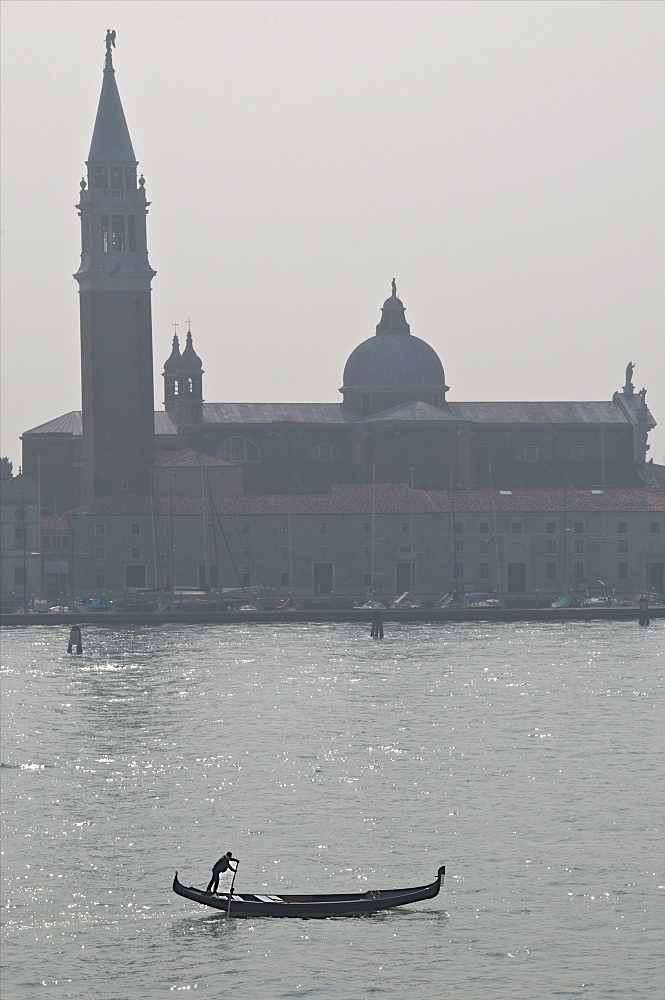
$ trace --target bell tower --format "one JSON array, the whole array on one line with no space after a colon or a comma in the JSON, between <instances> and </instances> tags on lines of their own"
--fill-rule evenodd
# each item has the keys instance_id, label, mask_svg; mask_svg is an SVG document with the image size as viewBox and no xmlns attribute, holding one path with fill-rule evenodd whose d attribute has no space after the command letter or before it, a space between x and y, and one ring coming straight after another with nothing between
<instances>
[{"instance_id":1,"label":"bell tower","mask_svg":"<svg viewBox=\"0 0 665 1000\"><path fill-rule=\"evenodd\" d=\"M79 285L80 303L84 480L84 499L90 504L96 497L128 491L135 494L149 494L149 471L154 462L154 411L152 357L151 281L156 272L149 266L145 220L148 212L143 176L137 180L137 165L116 82L111 50L115 47L115 31L107 31L103 81L87 165L87 179L82 179L78 208L81 224L81 264L74 276Z\"/></svg>"}]
</instances>

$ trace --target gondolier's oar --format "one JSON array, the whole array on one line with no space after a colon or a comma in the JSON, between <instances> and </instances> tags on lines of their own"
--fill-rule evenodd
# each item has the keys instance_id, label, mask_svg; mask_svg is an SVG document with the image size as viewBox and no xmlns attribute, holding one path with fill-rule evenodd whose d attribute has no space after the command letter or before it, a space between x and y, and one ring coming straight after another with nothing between
<instances>
[{"instance_id":1,"label":"gondolier's oar","mask_svg":"<svg viewBox=\"0 0 665 1000\"><path fill-rule=\"evenodd\" d=\"M236 861L236 869L234 870L228 902L227 913L226 915L228 919L230 915L231 901L234 887L235 879L240 861Z\"/></svg>"}]
</instances>

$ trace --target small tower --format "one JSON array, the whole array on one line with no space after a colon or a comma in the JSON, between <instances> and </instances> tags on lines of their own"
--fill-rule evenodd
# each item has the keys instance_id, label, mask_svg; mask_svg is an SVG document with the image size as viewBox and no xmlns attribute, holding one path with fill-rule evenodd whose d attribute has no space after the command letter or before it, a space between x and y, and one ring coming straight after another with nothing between
<instances>
[{"instance_id":1,"label":"small tower","mask_svg":"<svg viewBox=\"0 0 665 1000\"><path fill-rule=\"evenodd\" d=\"M74 277L79 284L81 337L84 491L86 501L125 490L139 494L149 493L149 469L154 463L154 407L152 362L151 281L155 273L148 260L146 229L147 205L143 176L137 181L137 164L115 79L111 50L115 47L115 32L108 31L106 39L106 53L102 87L87 165L87 179L82 179L78 209L81 222L81 264Z\"/></svg>"},{"instance_id":2,"label":"small tower","mask_svg":"<svg viewBox=\"0 0 665 1000\"><path fill-rule=\"evenodd\" d=\"M204 373L201 360L194 350L191 329L188 325L185 347L181 355L177 333L174 337L171 354L164 364L163 376L165 385L165 409L174 415L178 428L186 431L201 427L203 418L202 378Z\"/></svg>"}]
</instances>

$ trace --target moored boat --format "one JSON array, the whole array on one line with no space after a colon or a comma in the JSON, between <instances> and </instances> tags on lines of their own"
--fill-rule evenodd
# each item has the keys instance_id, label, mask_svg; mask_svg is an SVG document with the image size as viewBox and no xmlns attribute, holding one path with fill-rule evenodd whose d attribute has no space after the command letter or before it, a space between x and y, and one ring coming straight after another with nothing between
<instances>
[{"instance_id":1,"label":"moored boat","mask_svg":"<svg viewBox=\"0 0 665 1000\"><path fill-rule=\"evenodd\" d=\"M381 890L370 890L363 893L319 894L310 895L289 893L276 895L261 892L252 894L232 894L229 907L229 893L219 892L215 893L194 887L181 885L176 871L173 883L173 891L179 895L199 903L218 909L231 916L238 917L272 916L277 917L327 917L366 914L435 897L439 893L445 873L445 866L441 866L434 881L426 885L401 889Z\"/></svg>"}]
</instances>

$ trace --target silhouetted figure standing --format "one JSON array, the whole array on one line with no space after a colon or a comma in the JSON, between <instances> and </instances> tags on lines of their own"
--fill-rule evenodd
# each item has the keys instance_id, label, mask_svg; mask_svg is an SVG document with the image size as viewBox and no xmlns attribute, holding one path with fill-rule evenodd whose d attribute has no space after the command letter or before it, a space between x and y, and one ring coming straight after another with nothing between
<instances>
[{"instance_id":1,"label":"silhouetted figure standing","mask_svg":"<svg viewBox=\"0 0 665 1000\"><path fill-rule=\"evenodd\" d=\"M214 865L212 869L212 877L207 887L206 891L215 893L218 889L220 875L228 870L236 871L239 860L232 857L232 852L229 851L219 859ZM232 862L236 864L236 868L232 868Z\"/></svg>"}]
</instances>

